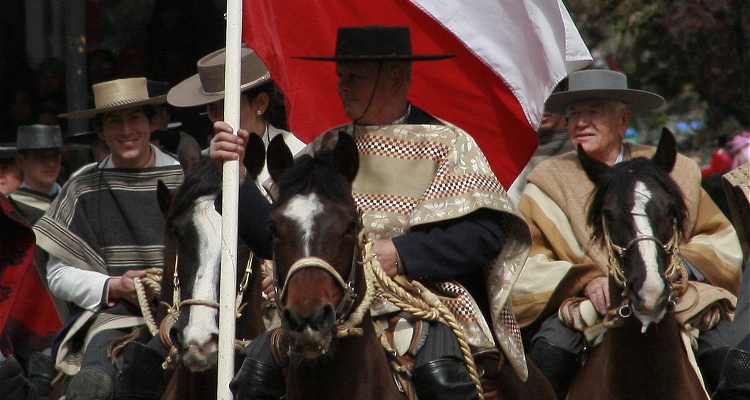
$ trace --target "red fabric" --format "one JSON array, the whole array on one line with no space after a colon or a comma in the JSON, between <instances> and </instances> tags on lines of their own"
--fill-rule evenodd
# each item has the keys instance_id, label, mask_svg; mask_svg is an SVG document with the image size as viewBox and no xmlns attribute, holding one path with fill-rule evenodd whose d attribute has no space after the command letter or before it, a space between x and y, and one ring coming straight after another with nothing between
<instances>
[{"instance_id":1,"label":"red fabric","mask_svg":"<svg viewBox=\"0 0 750 400\"><path fill-rule=\"evenodd\" d=\"M0 345L3 354L19 354L27 357L32 351L40 351L49 346L54 336L61 327L59 317L50 296L41 280L33 259L35 244L35 237L31 228L12 207L5 197L0 195L0 228L0 299L0 333L2 338Z\"/></svg>"},{"instance_id":2,"label":"red fabric","mask_svg":"<svg viewBox=\"0 0 750 400\"><path fill-rule=\"evenodd\" d=\"M702 169L702 177L705 178L712 174L717 173L723 173L727 172L731 169L733 160L732 156L725 150L721 148L715 150L712 154L709 166Z\"/></svg>"},{"instance_id":3,"label":"red fabric","mask_svg":"<svg viewBox=\"0 0 750 400\"><path fill-rule=\"evenodd\" d=\"M450 32L408 1L374 0L337 2L318 0L291 2L285 1L243 0L243 40L259 54L286 95L290 130L306 143L330 127L348 122L336 93L335 63L294 59L290 56L329 56L334 54L337 29L342 26L374 25L409 26L411 30L413 54L453 53L458 56L450 60L414 62L410 100L416 106L465 130L474 137L502 184L507 188L523 168L537 147L537 136L514 95L497 75L483 63Z\"/></svg>"}]
</instances>

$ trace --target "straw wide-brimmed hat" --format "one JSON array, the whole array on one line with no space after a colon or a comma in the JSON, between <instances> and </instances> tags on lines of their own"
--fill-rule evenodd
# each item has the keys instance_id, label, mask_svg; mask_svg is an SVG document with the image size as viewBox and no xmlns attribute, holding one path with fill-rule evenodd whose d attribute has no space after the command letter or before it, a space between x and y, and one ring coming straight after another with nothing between
<instances>
[{"instance_id":1,"label":"straw wide-brimmed hat","mask_svg":"<svg viewBox=\"0 0 750 400\"><path fill-rule=\"evenodd\" d=\"M208 104L225 98L225 75L226 53L224 48L204 56L197 63L198 73L174 86L169 92L167 97L169 104L178 107L190 107ZM261 85L271 80L270 74L266 66L255 52L255 51L243 44L241 50L241 83L240 90L244 91Z\"/></svg>"},{"instance_id":2,"label":"straw wide-brimmed hat","mask_svg":"<svg viewBox=\"0 0 750 400\"><path fill-rule=\"evenodd\" d=\"M149 97L148 86L146 78L125 78L99 83L92 86L94 97L95 108L86 110L71 112L59 115L60 118L91 118L99 114L135 107L147 105L156 105L166 103L166 95Z\"/></svg>"},{"instance_id":3,"label":"straw wide-brimmed hat","mask_svg":"<svg viewBox=\"0 0 750 400\"><path fill-rule=\"evenodd\" d=\"M0 148L3 152L8 153L16 151L30 150L51 149L69 150L83 148L86 146L74 145L63 145L61 129L58 125L50 125L36 124L29 125L19 126L17 130L17 139L14 145Z\"/></svg>"},{"instance_id":4,"label":"straw wide-brimmed hat","mask_svg":"<svg viewBox=\"0 0 750 400\"><path fill-rule=\"evenodd\" d=\"M440 60L455 57L455 54L412 54L410 31L408 26L390 26L370 25L372 26L348 27L340 27L337 32L337 38L334 56L297 56L292 58L317 61L420 61Z\"/></svg>"},{"instance_id":5,"label":"straw wide-brimmed hat","mask_svg":"<svg viewBox=\"0 0 750 400\"><path fill-rule=\"evenodd\" d=\"M626 76L620 72L608 70L584 70L574 72L568 76L568 90L554 93L549 97L545 104L545 111L565 115L567 107L570 103L587 100L599 99L620 101L627 104L633 113L637 113L657 109L663 105L664 99L660 96L650 92L628 88Z\"/></svg>"}]
</instances>

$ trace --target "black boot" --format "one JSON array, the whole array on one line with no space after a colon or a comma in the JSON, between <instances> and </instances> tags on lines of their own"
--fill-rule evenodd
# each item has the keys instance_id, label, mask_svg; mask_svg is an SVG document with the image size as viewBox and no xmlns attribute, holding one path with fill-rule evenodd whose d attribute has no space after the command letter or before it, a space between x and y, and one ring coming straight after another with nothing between
<instances>
[{"instance_id":1,"label":"black boot","mask_svg":"<svg viewBox=\"0 0 750 400\"><path fill-rule=\"evenodd\" d=\"M709 394L715 391L719 381L723 365L729 351L729 346L723 347L707 351L697 357L697 362L703 378L706 389Z\"/></svg>"},{"instance_id":2,"label":"black boot","mask_svg":"<svg viewBox=\"0 0 750 400\"><path fill-rule=\"evenodd\" d=\"M119 375L119 385L116 397L117 400L134 400L157 399L166 385L166 377L164 369L162 367L165 357L157 351L137 342L128 342L123 348L122 353L123 357L122 366L122 371Z\"/></svg>"},{"instance_id":3,"label":"black boot","mask_svg":"<svg viewBox=\"0 0 750 400\"><path fill-rule=\"evenodd\" d=\"M65 398L67 400L109 400L113 398L114 388L112 380L105 372L98 369L92 368L82 368L71 380L68 386Z\"/></svg>"},{"instance_id":4,"label":"black boot","mask_svg":"<svg viewBox=\"0 0 750 400\"><path fill-rule=\"evenodd\" d=\"M250 358L245 358L240 370L230 383L230 389L234 395L234 398L240 400L276 400L283 399L286 393L286 383L281 368Z\"/></svg>"},{"instance_id":5,"label":"black boot","mask_svg":"<svg viewBox=\"0 0 750 400\"><path fill-rule=\"evenodd\" d=\"M559 400L565 399L569 388L578 371L580 359L578 355L563 349L554 346L544 339L539 339L533 342L529 356L531 360L538 368L550 383Z\"/></svg>"},{"instance_id":6,"label":"black boot","mask_svg":"<svg viewBox=\"0 0 750 400\"><path fill-rule=\"evenodd\" d=\"M750 353L735 348L729 351L722 370L720 380L713 396L711 400L745 400L750 399Z\"/></svg>"},{"instance_id":7,"label":"black boot","mask_svg":"<svg viewBox=\"0 0 750 400\"><path fill-rule=\"evenodd\" d=\"M456 400L469 399L474 400L478 398L478 394L474 382L470 379L468 371L463 361L453 358L441 358L430 362L416 368L412 375L412 383L419 399L444 400Z\"/></svg>"},{"instance_id":8,"label":"black boot","mask_svg":"<svg viewBox=\"0 0 750 400\"><path fill-rule=\"evenodd\" d=\"M48 400L53 389L52 382L58 374L53 359L45 354L37 352L32 354L29 360L28 383L29 387L28 400Z\"/></svg>"},{"instance_id":9,"label":"black boot","mask_svg":"<svg viewBox=\"0 0 750 400\"><path fill-rule=\"evenodd\" d=\"M26 398L27 388L27 382L22 368L17 359L12 355L0 363L0 393L0 399L17 400L22 400Z\"/></svg>"}]
</instances>

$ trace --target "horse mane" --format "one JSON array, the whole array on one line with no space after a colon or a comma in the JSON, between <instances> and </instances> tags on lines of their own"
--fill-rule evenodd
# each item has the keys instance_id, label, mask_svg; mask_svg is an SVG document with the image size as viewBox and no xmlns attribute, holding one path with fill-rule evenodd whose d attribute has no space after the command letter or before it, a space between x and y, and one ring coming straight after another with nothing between
<instances>
[{"instance_id":1,"label":"horse mane","mask_svg":"<svg viewBox=\"0 0 750 400\"><path fill-rule=\"evenodd\" d=\"M178 190L172 202L171 208L167 218L167 223L171 224L173 220L187 211L193 204L196 199L204 196L220 194L222 187L222 176L221 171L207 158L201 160L199 164L192 170L186 174L184 181Z\"/></svg>"},{"instance_id":2,"label":"horse mane","mask_svg":"<svg viewBox=\"0 0 750 400\"><path fill-rule=\"evenodd\" d=\"M292 196L302 193L309 193L315 190L319 195L330 198L335 201L344 203L352 201L351 185L336 169L333 162L333 150L324 150L317 153L314 157L308 154L302 155L296 158L293 166L282 175L277 183L279 191L279 198L275 205L286 203Z\"/></svg>"},{"instance_id":3,"label":"horse mane","mask_svg":"<svg viewBox=\"0 0 750 400\"><path fill-rule=\"evenodd\" d=\"M680 237L686 237L686 225L688 210L681 190L674 180L667 173L648 158L638 157L631 160L616 164L608 169L601 177L595 187L587 217L587 222L593 229L591 236L593 241L604 241L604 234L602 220L605 194L611 191L615 193L632 193L632 182L641 177L653 179L674 201L674 205L671 209L667 210L665 215L676 219L676 224ZM609 206L617 208L619 213L624 214L631 212L625 208L629 207L626 201L619 201Z\"/></svg>"}]
</instances>

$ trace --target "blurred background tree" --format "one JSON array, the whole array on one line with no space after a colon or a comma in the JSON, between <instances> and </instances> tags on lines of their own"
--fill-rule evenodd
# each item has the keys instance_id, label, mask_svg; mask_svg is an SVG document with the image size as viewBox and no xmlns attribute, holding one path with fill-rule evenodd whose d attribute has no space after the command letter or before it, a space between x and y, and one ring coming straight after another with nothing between
<instances>
[{"instance_id":1,"label":"blurred background tree","mask_svg":"<svg viewBox=\"0 0 750 400\"><path fill-rule=\"evenodd\" d=\"M662 125L669 127L679 136L682 149L711 147L719 136L731 137L750 126L750 0L563 0L595 58L594 67L605 67L623 72L628 75L630 87L656 92L667 99L667 105L657 113L635 120L634 126L641 142L655 142Z\"/></svg>"}]
</instances>

